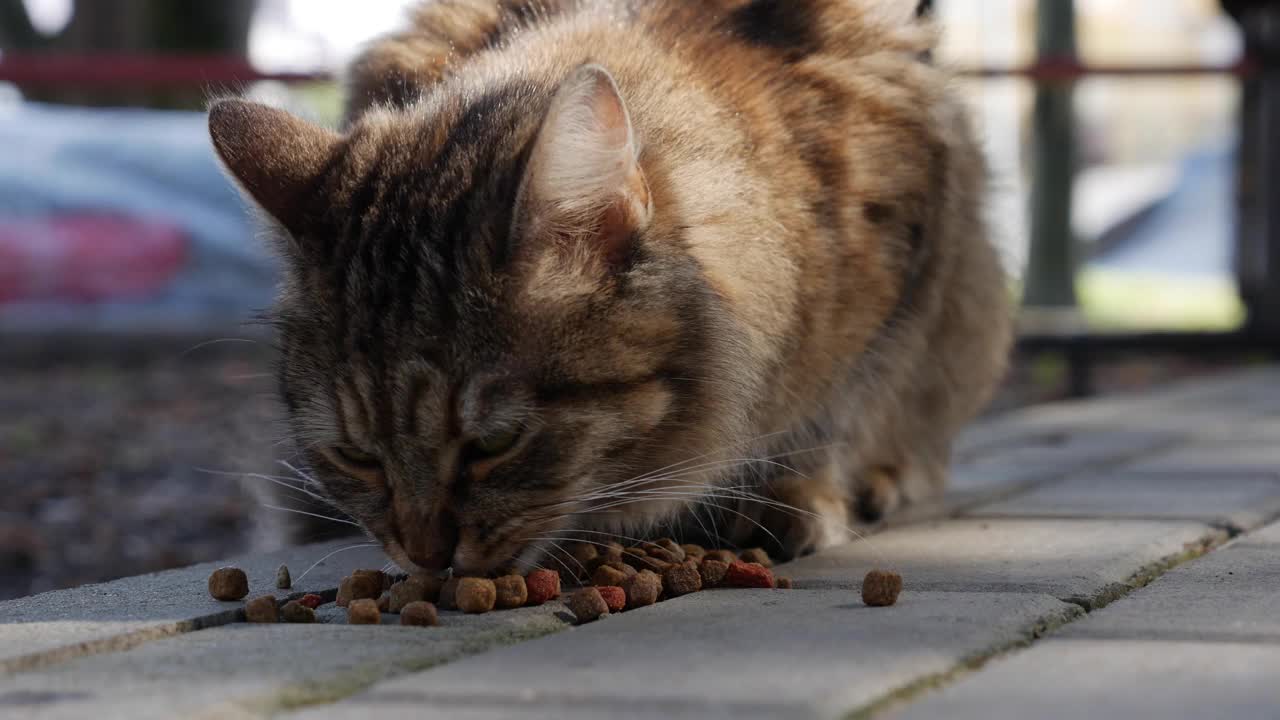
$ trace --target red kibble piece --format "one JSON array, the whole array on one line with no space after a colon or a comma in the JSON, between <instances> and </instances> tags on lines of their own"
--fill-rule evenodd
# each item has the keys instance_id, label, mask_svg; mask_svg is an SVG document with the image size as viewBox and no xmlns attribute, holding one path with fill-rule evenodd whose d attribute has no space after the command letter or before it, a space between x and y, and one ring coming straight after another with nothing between
<instances>
[{"instance_id":1,"label":"red kibble piece","mask_svg":"<svg viewBox=\"0 0 1280 720\"><path fill-rule=\"evenodd\" d=\"M770 570L757 563L735 562L728 567L723 583L731 587L744 588L774 588L774 579Z\"/></svg>"},{"instance_id":2,"label":"red kibble piece","mask_svg":"<svg viewBox=\"0 0 1280 720\"><path fill-rule=\"evenodd\" d=\"M529 605L540 605L560 596L560 576L554 570L540 569L529 573L526 577L526 585Z\"/></svg>"},{"instance_id":3,"label":"red kibble piece","mask_svg":"<svg viewBox=\"0 0 1280 720\"><path fill-rule=\"evenodd\" d=\"M614 586L596 587L608 607L609 612L613 613L620 612L625 608L627 599L625 592L622 587Z\"/></svg>"},{"instance_id":4,"label":"red kibble piece","mask_svg":"<svg viewBox=\"0 0 1280 720\"><path fill-rule=\"evenodd\" d=\"M313 610L324 604L323 598L317 594L310 593L297 600L298 603Z\"/></svg>"}]
</instances>

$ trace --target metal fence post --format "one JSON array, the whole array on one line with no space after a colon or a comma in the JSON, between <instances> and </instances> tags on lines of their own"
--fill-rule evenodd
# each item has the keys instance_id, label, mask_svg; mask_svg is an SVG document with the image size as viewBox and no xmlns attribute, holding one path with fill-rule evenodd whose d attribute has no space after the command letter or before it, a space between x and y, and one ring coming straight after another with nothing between
<instances>
[{"instance_id":1,"label":"metal fence post","mask_svg":"<svg viewBox=\"0 0 1280 720\"><path fill-rule=\"evenodd\" d=\"M1074 240L1071 229L1072 185L1074 174L1074 136L1073 87L1070 82L1039 84L1036 91L1031 149L1032 183L1030 205L1030 250L1024 288L1024 303L1030 307L1053 308L1071 308L1075 306L1074 275ZM1041 63L1074 62L1076 55L1075 17L1073 0L1039 0L1037 14L1037 44Z\"/></svg>"}]
</instances>

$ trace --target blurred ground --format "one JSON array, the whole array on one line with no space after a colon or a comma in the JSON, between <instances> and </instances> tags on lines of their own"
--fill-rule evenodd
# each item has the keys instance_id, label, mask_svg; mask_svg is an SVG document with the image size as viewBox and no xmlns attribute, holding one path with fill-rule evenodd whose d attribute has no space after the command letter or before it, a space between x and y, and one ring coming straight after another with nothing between
<instances>
[{"instance_id":1,"label":"blurred ground","mask_svg":"<svg viewBox=\"0 0 1280 720\"><path fill-rule=\"evenodd\" d=\"M257 514L269 523L281 517L277 511L262 509L243 483L244 472L278 473L272 445L281 437L268 347L248 343L224 343L183 352L181 348L59 363L41 369L30 356L0 367L0 497L0 600L220 558L247 549ZM1051 360L1018 363L992 411L1062 397L1063 368ZM1135 389L1214 369L1199 363L1134 361L1106 366L1098 375L1099 390Z\"/></svg>"}]
</instances>

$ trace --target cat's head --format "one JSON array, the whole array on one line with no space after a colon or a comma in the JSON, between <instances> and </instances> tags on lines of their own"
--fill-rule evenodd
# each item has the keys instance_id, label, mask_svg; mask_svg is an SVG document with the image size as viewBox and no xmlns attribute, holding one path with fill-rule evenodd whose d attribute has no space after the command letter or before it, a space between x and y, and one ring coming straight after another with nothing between
<instances>
[{"instance_id":1,"label":"cat's head","mask_svg":"<svg viewBox=\"0 0 1280 720\"><path fill-rule=\"evenodd\" d=\"M235 99L214 104L208 121L214 145L228 172L268 218L286 268L277 314L282 352L280 384L297 444L328 499L358 521L409 569L485 572L535 555L548 539L608 515L658 516L674 505L660 492L614 507L606 488L694 453L681 429L715 424L701 380L708 369L705 342L715 323L715 297L681 244L682 228L644 168L626 105L608 72L586 65L558 85L498 87L478 96L435 98L407 111L373 111L339 134L280 111Z\"/></svg>"}]
</instances>

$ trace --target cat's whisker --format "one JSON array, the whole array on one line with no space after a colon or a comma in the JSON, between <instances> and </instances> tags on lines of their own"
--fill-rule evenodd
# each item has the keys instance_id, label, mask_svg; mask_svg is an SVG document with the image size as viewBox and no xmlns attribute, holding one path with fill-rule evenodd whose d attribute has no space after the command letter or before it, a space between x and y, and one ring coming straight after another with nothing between
<instances>
[{"instance_id":1,"label":"cat's whisker","mask_svg":"<svg viewBox=\"0 0 1280 720\"><path fill-rule=\"evenodd\" d=\"M294 584L299 583L308 574L318 566L331 557L342 552L348 551L353 549L369 547L378 547L379 543L361 543L337 549L327 554L318 560L299 576L293 580Z\"/></svg>"},{"instance_id":2,"label":"cat's whisker","mask_svg":"<svg viewBox=\"0 0 1280 720\"><path fill-rule=\"evenodd\" d=\"M309 516L359 528L363 527L358 523L350 520L346 520L325 515L289 508L267 504L263 503L261 506L269 509Z\"/></svg>"}]
</instances>

